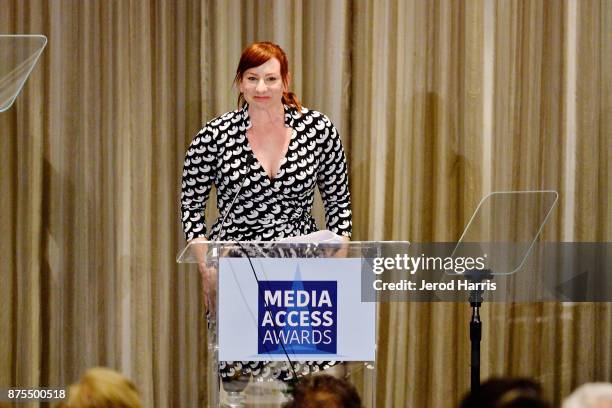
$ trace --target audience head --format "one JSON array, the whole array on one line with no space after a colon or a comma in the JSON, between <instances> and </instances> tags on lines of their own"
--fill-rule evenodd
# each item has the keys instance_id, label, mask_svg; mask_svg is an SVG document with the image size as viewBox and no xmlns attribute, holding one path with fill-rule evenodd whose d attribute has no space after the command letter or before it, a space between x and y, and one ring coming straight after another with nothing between
<instances>
[{"instance_id":1,"label":"audience head","mask_svg":"<svg viewBox=\"0 0 612 408\"><path fill-rule=\"evenodd\" d=\"M469 393L462 401L460 408L548 408L551 406L544 399L542 395L542 390L539 384L529 379L519 378L499 378L497 379L491 379L485 382L475 391Z\"/></svg>"},{"instance_id":2,"label":"audience head","mask_svg":"<svg viewBox=\"0 0 612 408\"><path fill-rule=\"evenodd\" d=\"M317 407L340 408L362 408L360 397L353 385L344 380L333 377L329 375L314 375L303 377L298 383L294 392L294 399L284 408L313 408Z\"/></svg>"},{"instance_id":3,"label":"audience head","mask_svg":"<svg viewBox=\"0 0 612 408\"><path fill-rule=\"evenodd\" d=\"M134 384L129 380L119 373L110 369L98 367L87 370L78 382L70 386L67 399L64 403L60 405L60 408L142 408L142 405L139 394Z\"/></svg>"},{"instance_id":4,"label":"audience head","mask_svg":"<svg viewBox=\"0 0 612 408\"><path fill-rule=\"evenodd\" d=\"M587 383L577 388L563 403L562 408L612 408L612 383Z\"/></svg>"}]
</instances>

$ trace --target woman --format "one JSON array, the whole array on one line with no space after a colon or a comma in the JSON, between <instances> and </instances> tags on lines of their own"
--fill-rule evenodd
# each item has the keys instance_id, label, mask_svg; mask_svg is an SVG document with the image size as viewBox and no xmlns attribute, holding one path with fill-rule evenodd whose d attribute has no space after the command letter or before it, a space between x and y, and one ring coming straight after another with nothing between
<instances>
[{"instance_id":1,"label":"woman","mask_svg":"<svg viewBox=\"0 0 612 408\"><path fill-rule=\"evenodd\" d=\"M236 72L235 83L240 91L238 102L240 108L212 120L196 135L187 152L183 174L181 205L183 226L187 240L206 237L204 210L212 185L217 186L219 216L207 237L212 240L233 240L237 241L272 240L311 233L318 229L311 214L315 186L318 185L325 207L327 228L339 235L351 237L351 215L346 163L339 135L329 119L319 112L303 108L294 93L288 91L289 77L287 56L278 45L263 42L251 45L243 52Z\"/></svg>"},{"instance_id":2,"label":"woman","mask_svg":"<svg viewBox=\"0 0 612 408\"><path fill-rule=\"evenodd\" d=\"M235 82L239 89L238 104L240 108L209 121L193 140L186 154L182 184L181 206L183 227L187 240L206 240L207 230L203 213L213 184L217 187L219 216L208 235L211 240L238 241L277 240L283 238L308 234L318 230L311 214L315 188L318 184L325 208L327 229L348 239L352 232L350 198L345 157L339 135L329 119L321 113L303 108L293 93L288 91L289 81L288 62L284 51L277 45L267 42L260 42L247 47L242 54L236 73ZM214 279L201 262L200 267L203 276L205 300L208 305L208 291L215 287Z\"/></svg>"},{"instance_id":3,"label":"woman","mask_svg":"<svg viewBox=\"0 0 612 408\"><path fill-rule=\"evenodd\" d=\"M308 234L317 231L317 226L311 214L315 187L319 188L325 208L327 228L348 240L352 230L350 200L345 156L339 135L329 119L319 112L302 107L295 94L289 91L288 61L284 52L277 44L261 42L247 47L242 54L235 76L235 85L239 88L238 109L213 119L196 135L187 152L183 174L181 202L183 228L187 240L256 241L268 241ZM208 237L204 217L206 203L213 184L217 187L219 217L210 230ZM204 284L205 302L214 299L215 277L202 262L200 266Z\"/></svg>"}]
</instances>

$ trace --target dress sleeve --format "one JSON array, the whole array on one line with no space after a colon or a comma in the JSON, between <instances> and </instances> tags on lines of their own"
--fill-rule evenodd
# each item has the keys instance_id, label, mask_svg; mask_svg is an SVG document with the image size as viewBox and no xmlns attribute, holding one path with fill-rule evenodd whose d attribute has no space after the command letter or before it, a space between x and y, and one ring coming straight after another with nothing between
<instances>
[{"instance_id":1,"label":"dress sleeve","mask_svg":"<svg viewBox=\"0 0 612 408\"><path fill-rule=\"evenodd\" d=\"M317 182L324 206L325 210L327 228L336 234L350 237L352 233L352 217L350 197L348 182L346 159L339 134L331 122L327 117L323 117L325 127L320 131L325 133L322 143L322 148L319 167L317 174Z\"/></svg>"},{"instance_id":2,"label":"dress sleeve","mask_svg":"<svg viewBox=\"0 0 612 408\"><path fill-rule=\"evenodd\" d=\"M181 205L181 217L183 228L187 241L200 237L205 237L206 233L205 212L207 201L215 178L216 168L217 146L207 126L195 136L186 153L182 176Z\"/></svg>"}]
</instances>

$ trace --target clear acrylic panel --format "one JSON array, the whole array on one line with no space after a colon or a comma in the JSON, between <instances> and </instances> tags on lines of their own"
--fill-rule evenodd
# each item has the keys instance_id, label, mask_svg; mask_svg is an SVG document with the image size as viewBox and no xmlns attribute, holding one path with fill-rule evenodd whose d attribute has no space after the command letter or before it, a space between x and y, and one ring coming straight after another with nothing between
<instances>
[{"instance_id":1,"label":"clear acrylic panel","mask_svg":"<svg viewBox=\"0 0 612 408\"><path fill-rule=\"evenodd\" d=\"M24 85L28 77L35 66L43 50L47 43L47 38L43 35L0 35L0 112L4 112L10 108Z\"/></svg>"},{"instance_id":2,"label":"clear acrylic panel","mask_svg":"<svg viewBox=\"0 0 612 408\"><path fill-rule=\"evenodd\" d=\"M485 268L494 275L511 274L518 270L523 264L547 220L558 199L558 192L544 190L542 191L519 191L493 192L482 199L465 229L455 248L451 257L473 257L486 256Z\"/></svg>"}]
</instances>

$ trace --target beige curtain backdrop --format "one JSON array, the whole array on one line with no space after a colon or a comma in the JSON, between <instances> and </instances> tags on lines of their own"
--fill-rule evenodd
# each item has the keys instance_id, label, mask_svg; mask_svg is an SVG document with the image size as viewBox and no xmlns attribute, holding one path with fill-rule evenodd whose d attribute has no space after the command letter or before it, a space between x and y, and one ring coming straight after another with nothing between
<instances>
[{"instance_id":1,"label":"beige curtain backdrop","mask_svg":"<svg viewBox=\"0 0 612 408\"><path fill-rule=\"evenodd\" d=\"M272 40L284 47L291 61L294 89L306 106L325 112L339 128L348 154L356 240L407 239L417 242L456 240L483 195L495 190L558 189L561 199L542 235L545 240L612 242L612 0L522 1L380 0L328 1L154 1L0 0L0 34L38 33L47 35L49 43L15 105L0 118L0 386L64 386L76 380L87 367L104 364L122 371L136 382L148 407L199 407L206 394L206 336L196 268L176 265L175 256L184 243L179 221L178 202L183 154L194 133L210 118L235 107L236 95L231 85L240 50L255 40ZM483 375L528 375L540 380L555 405L580 382L612 380L612 313L611 304L500 304L484 306ZM469 386L468 305L397 303L381 304L376 407L453 407Z\"/></svg>"}]
</instances>

